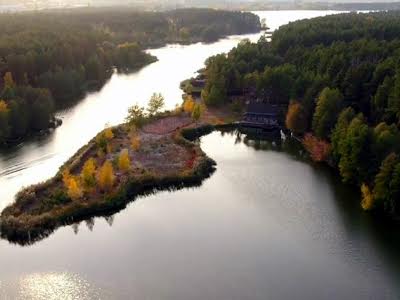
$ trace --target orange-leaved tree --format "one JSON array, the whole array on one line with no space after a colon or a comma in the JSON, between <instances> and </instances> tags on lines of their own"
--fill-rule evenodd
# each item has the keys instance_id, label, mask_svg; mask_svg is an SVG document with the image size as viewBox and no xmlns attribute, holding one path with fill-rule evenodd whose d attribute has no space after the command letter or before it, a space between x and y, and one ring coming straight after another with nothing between
<instances>
[{"instance_id":1,"label":"orange-leaved tree","mask_svg":"<svg viewBox=\"0 0 400 300\"><path fill-rule=\"evenodd\" d=\"M305 111L303 107L300 103L295 101L291 101L289 105L288 110L286 117L286 127L294 133L298 134L302 134L306 131L307 127L307 117Z\"/></svg>"},{"instance_id":2,"label":"orange-leaved tree","mask_svg":"<svg viewBox=\"0 0 400 300\"><path fill-rule=\"evenodd\" d=\"M62 179L68 195L71 199L76 200L82 197L83 195L83 191L81 187L79 179L71 175L68 169L67 169L63 171L62 175Z\"/></svg>"},{"instance_id":3,"label":"orange-leaved tree","mask_svg":"<svg viewBox=\"0 0 400 300\"><path fill-rule=\"evenodd\" d=\"M5 113L7 113L9 110L7 103L3 100L0 100L0 112Z\"/></svg>"},{"instance_id":4,"label":"orange-leaved tree","mask_svg":"<svg viewBox=\"0 0 400 300\"><path fill-rule=\"evenodd\" d=\"M189 95L185 100L183 106L183 110L188 113L192 113L194 109L195 105L195 101L193 100L192 96Z\"/></svg>"},{"instance_id":5,"label":"orange-leaved tree","mask_svg":"<svg viewBox=\"0 0 400 300\"><path fill-rule=\"evenodd\" d=\"M74 177L71 177L69 180L67 188L67 191L68 195L71 199L76 200L82 197L83 195L83 191L78 178Z\"/></svg>"}]
</instances>

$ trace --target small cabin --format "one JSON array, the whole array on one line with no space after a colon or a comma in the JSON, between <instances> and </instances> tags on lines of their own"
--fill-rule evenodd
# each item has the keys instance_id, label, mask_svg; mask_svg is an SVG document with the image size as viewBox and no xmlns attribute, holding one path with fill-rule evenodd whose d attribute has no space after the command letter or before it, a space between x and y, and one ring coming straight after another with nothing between
<instances>
[{"instance_id":1,"label":"small cabin","mask_svg":"<svg viewBox=\"0 0 400 300\"><path fill-rule=\"evenodd\" d=\"M240 122L242 126L247 127L254 127L266 129L280 129L279 117L280 115L278 106L272 105L268 103L256 102L250 102L247 107L246 112L244 113L242 121Z\"/></svg>"}]
</instances>

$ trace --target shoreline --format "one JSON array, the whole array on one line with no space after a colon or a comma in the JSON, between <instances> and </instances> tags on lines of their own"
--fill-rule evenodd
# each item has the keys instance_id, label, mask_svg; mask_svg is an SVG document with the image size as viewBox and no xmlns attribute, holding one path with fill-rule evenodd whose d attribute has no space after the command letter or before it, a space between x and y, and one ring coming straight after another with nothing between
<instances>
[{"instance_id":1,"label":"shoreline","mask_svg":"<svg viewBox=\"0 0 400 300\"><path fill-rule=\"evenodd\" d=\"M199 38L194 38L191 40L186 41L172 40L166 40L159 43L150 44L144 46L143 51L151 56L149 61L132 68L127 69L115 70L116 74L131 74L144 68L158 61L158 58L149 54L148 51L155 50L172 45L179 45L186 46L200 43L211 44L230 37L230 36L254 34L260 33L264 30L262 28L249 32L236 34L220 35L216 40L209 41ZM25 142L38 137L46 136L50 134L59 127L63 125L63 120L54 116L55 120L55 126L49 125L49 126L44 133L40 132L31 132L24 136L18 138L18 141L7 142L3 144L0 144L0 150L9 150L17 147ZM87 93L95 92L102 89L109 80L114 72L107 71L107 78L103 82L99 82L94 86L89 86L91 82L86 82L87 86L83 89L82 94L76 99L72 99L62 107L57 108L55 112L65 109L65 107L73 106L79 103L81 97Z\"/></svg>"},{"instance_id":2,"label":"shoreline","mask_svg":"<svg viewBox=\"0 0 400 300\"><path fill-rule=\"evenodd\" d=\"M80 168L85 157L89 155L96 143L96 137L78 151L63 165L55 176L47 181L27 188L19 192L14 203L4 209L1 214L0 225L1 237L12 243L23 245L29 245L46 238L58 228L94 217L111 215L122 210L139 196L145 196L160 191L173 191L188 187L200 186L203 181L211 176L216 169L216 162L205 154L200 147L194 140L215 130L235 126L231 124L212 125L208 123L191 124L182 128L176 128L173 132L160 136L169 138L182 149L195 152L196 156L193 160L193 165L190 169L183 172L177 169L170 173L160 174L145 172L141 174L136 173L129 176L109 193L102 194L80 200L72 200L63 204L55 205L49 210L42 213L35 213L32 207L47 201L49 191L56 190L62 180L62 170L68 167L71 172L76 172ZM114 127L115 132L126 125L122 124ZM167 116L149 123L151 125L170 116Z\"/></svg>"}]
</instances>

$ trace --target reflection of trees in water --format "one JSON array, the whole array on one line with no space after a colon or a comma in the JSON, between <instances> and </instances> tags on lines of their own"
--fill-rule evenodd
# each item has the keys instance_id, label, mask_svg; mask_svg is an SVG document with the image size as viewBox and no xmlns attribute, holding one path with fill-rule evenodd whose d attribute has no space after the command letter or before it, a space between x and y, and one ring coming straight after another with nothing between
<instances>
[{"instance_id":1,"label":"reflection of trees in water","mask_svg":"<svg viewBox=\"0 0 400 300\"><path fill-rule=\"evenodd\" d=\"M294 159L298 161L302 161L310 164L317 176L325 178L333 191L333 200L335 205L336 211L335 217L342 221L345 234L338 239L344 244L343 249L354 241L363 241L359 246L360 250L367 249L374 249L373 253L382 261L384 268L389 270L393 274L393 278L400 278L400 238L400 234L393 228L398 228L400 221L393 220L389 220L385 217L364 212L360 206L360 198L359 191L352 186L343 184L338 176L337 172L325 164L312 162L308 154L304 149L300 141L290 137L282 138L277 135L267 133L243 132L236 131L230 134L236 134L235 144L242 142L247 146L257 150L272 151L276 151L288 154ZM367 255L366 259L374 257ZM357 249L356 245L353 249Z\"/></svg>"},{"instance_id":2,"label":"reflection of trees in water","mask_svg":"<svg viewBox=\"0 0 400 300\"><path fill-rule=\"evenodd\" d=\"M89 230L92 231L93 231L94 225L95 225L95 221L94 218L90 218L86 220L85 221L86 225Z\"/></svg>"},{"instance_id":3,"label":"reflection of trees in water","mask_svg":"<svg viewBox=\"0 0 400 300\"><path fill-rule=\"evenodd\" d=\"M70 225L75 234L79 233L80 222L85 222L89 230L93 231L96 217L103 217L110 226L112 226L114 221L114 215L124 209L125 209L128 203L133 202L139 197L143 197L153 195L161 191L165 191L174 192L186 188L198 188L202 186L203 182L207 179L214 173L215 169L213 164L211 168L205 171L209 173L196 174L196 176L186 181L171 179L170 181L166 180L156 184L146 184L144 189L137 194L133 193L126 200L122 201L111 210L104 211L102 210L91 212L82 215L78 217L66 219L64 222L55 224L57 225L55 226L33 232L29 232L27 237L14 235L12 236L8 236L3 233L1 234L1 238L8 240L9 242L23 246L30 246L50 236L56 230L60 227Z\"/></svg>"},{"instance_id":4,"label":"reflection of trees in water","mask_svg":"<svg viewBox=\"0 0 400 300\"><path fill-rule=\"evenodd\" d=\"M114 222L114 216L116 215L111 215L109 216L105 216L104 218L110 227L112 227L112 226Z\"/></svg>"},{"instance_id":5,"label":"reflection of trees in water","mask_svg":"<svg viewBox=\"0 0 400 300\"><path fill-rule=\"evenodd\" d=\"M95 219L94 217L84 221L87 227L90 231L93 231L95 223ZM104 219L111 228L114 222L115 216L115 215L111 215L107 216L104 216ZM71 227L74 233L77 234L79 233L79 227L82 222L76 222L71 225Z\"/></svg>"},{"instance_id":6,"label":"reflection of trees in water","mask_svg":"<svg viewBox=\"0 0 400 300\"><path fill-rule=\"evenodd\" d=\"M245 143L244 144L257 150L266 150L292 152L298 155L301 148L298 144L293 143L290 139L282 140L281 137L280 132L265 132L263 133L250 131L246 132L235 130L231 128L227 128L219 131L222 137L226 135L233 136L235 137L235 144ZM11 242L23 245L31 245L49 236L60 226L71 225L74 233L78 235L79 231L80 222L85 221L86 225L90 231L93 231L95 223L95 217L103 217L110 226L112 226L114 221L114 214L126 208L127 203L134 201L137 197L133 196L128 198L130 201L123 201L120 206L116 206L112 211L105 212L100 210L96 212L83 215L78 218L68 219L61 224L57 224L54 228L48 228L42 231L31 234L27 240L16 236L11 237L1 236ZM139 196L145 196L154 194L161 190L166 190L172 192L185 188L192 187L190 188L201 187L203 180L207 179L213 172L213 171L204 178L198 178L190 182L178 182L174 184L168 183L162 184L158 187L153 189L146 190ZM88 217L92 218L85 220Z\"/></svg>"},{"instance_id":7,"label":"reflection of trees in water","mask_svg":"<svg viewBox=\"0 0 400 300\"><path fill-rule=\"evenodd\" d=\"M375 213L366 212L361 208L360 201L360 190L351 185L343 184L336 170L328 167L324 164L314 164L313 167L318 177L324 177L332 188L333 194L333 201L335 209L335 218L339 218L338 222L343 224L343 235L339 237L343 244L343 249L358 240L358 244L351 248L354 251L359 250L368 254L364 257L367 261L371 257L379 262L376 267L378 270L382 266L387 270L392 273L392 278L398 278L400 283L400 235L399 231L394 229L399 228L400 220L391 219L386 216Z\"/></svg>"},{"instance_id":8,"label":"reflection of trees in water","mask_svg":"<svg viewBox=\"0 0 400 300\"><path fill-rule=\"evenodd\" d=\"M241 129L228 132L221 132L221 136L226 134L235 135L235 144L243 143L243 144L256 150L285 152L290 155L297 160L303 161L308 159L308 155L299 141L293 138L284 136L280 131L268 131L257 129L246 128L241 128Z\"/></svg>"},{"instance_id":9,"label":"reflection of trees in water","mask_svg":"<svg viewBox=\"0 0 400 300\"><path fill-rule=\"evenodd\" d=\"M72 228L74 233L77 234L79 233L79 227L80 223L75 223L71 225Z\"/></svg>"},{"instance_id":10,"label":"reflection of trees in water","mask_svg":"<svg viewBox=\"0 0 400 300\"><path fill-rule=\"evenodd\" d=\"M235 145L238 144L242 143L242 137L240 133L238 133L236 134Z\"/></svg>"}]
</instances>

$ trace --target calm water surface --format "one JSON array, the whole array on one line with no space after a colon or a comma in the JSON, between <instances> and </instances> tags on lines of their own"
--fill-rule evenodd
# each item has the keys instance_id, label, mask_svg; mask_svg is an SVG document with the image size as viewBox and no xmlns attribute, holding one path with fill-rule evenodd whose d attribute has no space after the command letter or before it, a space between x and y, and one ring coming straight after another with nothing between
<instances>
[{"instance_id":1,"label":"calm water surface","mask_svg":"<svg viewBox=\"0 0 400 300\"><path fill-rule=\"evenodd\" d=\"M400 235L394 226L386 225L360 211L357 199L358 195L338 182L327 170L313 166L298 159L288 142L279 147L266 142L252 142L234 134L221 135L217 132L201 139L202 147L219 164L216 173L199 188L160 193L136 200L126 209L110 218L98 218L73 226L61 228L48 238L29 247L20 247L0 240L0 299L268 299L400 299ZM11 203L16 191L23 186L51 177L62 163L107 123L116 124L121 122L125 116L127 107L136 102L144 105L153 91L164 93L169 109L182 100L178 84L202 66L204 59L213 54L230 50L242 37L234 36L209 45L171 46L149 51L158 57L159 61L132 75L115 75L100 92L89 95L75 107L60 114L65 124L44 140L27 143L18 149L0 155L0 207ZM329 12L260 12L272 29L292 20L326 14ZM259 35L245 36L256 41Z\"/></svg>"}]
</instances>

